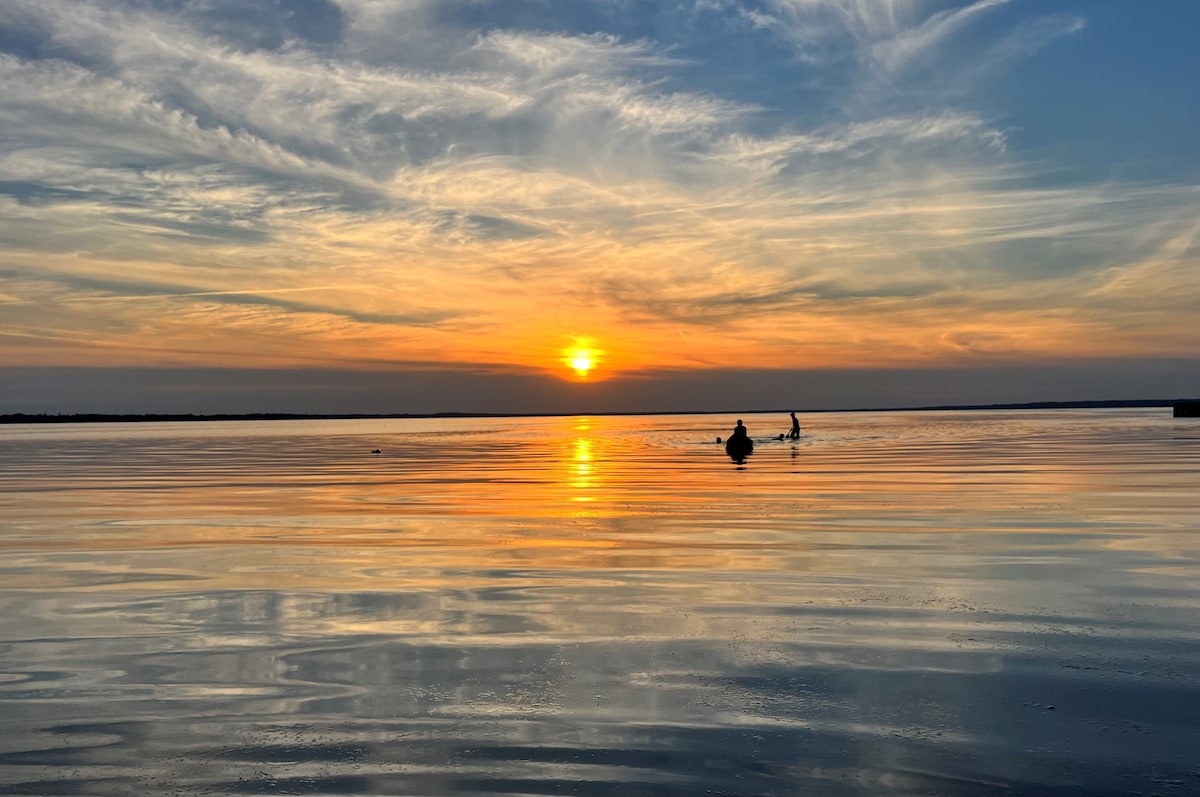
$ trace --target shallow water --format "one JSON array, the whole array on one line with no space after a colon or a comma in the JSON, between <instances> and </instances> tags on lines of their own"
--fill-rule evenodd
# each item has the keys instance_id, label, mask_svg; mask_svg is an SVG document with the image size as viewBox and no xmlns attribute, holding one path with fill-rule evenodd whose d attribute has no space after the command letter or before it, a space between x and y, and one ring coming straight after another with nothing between
<instances>
[{"instance_id":1,"label":"shallow water","mask_svg":"<svg viewBox=\"0 0 1200 797\"><path fill-rule=\"evenodd\" d=\"M1200 423L1159 410L844 413L810 414L798 444L765 439L788 429L787 416L745 416L758 448L739 466L714 441L734 424L727 416L155 423L0 427L0 794L509 794L554 795L1195 794L1200 792L1200 545Z\"/></svg>"}]
</instances>

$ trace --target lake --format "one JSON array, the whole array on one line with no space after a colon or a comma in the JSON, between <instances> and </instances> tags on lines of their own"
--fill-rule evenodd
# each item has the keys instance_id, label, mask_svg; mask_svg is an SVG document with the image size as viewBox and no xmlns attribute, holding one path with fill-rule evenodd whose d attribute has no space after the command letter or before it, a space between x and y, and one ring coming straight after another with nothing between
<instances>
[{"instance_id":1,"label":"lake","mask_svg":"<svg viewBox=\"0 0 1200 797\"><path fill-rule=\"evenodd\" d=\"M743 415L757 449L739 465L715 441L733 428L733 415L20 425L0 427L0 793L62 795L208 794L441 795L1193 795L1200 792L1200 419L1173 419L1169 409L806 413L799 442L770 440L790 427L787 415Z\"/></svg>"}]
</instances>

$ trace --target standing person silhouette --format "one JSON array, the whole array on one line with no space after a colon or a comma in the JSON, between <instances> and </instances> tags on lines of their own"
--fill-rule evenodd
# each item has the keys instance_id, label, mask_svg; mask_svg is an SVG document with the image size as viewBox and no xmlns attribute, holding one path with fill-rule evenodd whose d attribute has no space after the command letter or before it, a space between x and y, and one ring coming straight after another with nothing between
<instances>
[{"instance_id":1,"label":"standing person silhouette","mask_svg":"<svg viewBox=\"0 0 1200 797\"><path fill-rule=\"evenodd\" d=\"M731 441L737 439L744 439L748 438L748 432L741 419L737 419L736 425L729 438Z\"/></svg>"},{"instance_id":2,"label":"standing person silhouette","mask_svg":"<svg viewBox=\"0 0 1200 797\"><path fill-rule=\"evenodd\" d=\"M790 415L792 423L791 431L788 433L788 437L794 440L800 438L801 431L800 430L800 424L795 412L791 412Z\"/></svg>"}]
</instances>

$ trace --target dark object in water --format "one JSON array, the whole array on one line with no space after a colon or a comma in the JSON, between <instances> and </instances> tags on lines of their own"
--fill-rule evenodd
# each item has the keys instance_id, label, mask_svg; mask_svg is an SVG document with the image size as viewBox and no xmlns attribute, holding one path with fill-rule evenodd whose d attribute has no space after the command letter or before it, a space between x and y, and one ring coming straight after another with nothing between
<instances>
[{"instance_id":1,"label":"dark object in water","mask_svg":"<svg viewBox=\"0 0 1200 797\"><path fill-rule=\"evenodd\" d=\"M751 454L753 450L753 440L747 436L731 436L725 445L726 453L730 456L736 458L743 458Z\"/></svg>"},{"instance_id":2,"label":"dark object in water","mask_svg":"<svg viewBox=\"0 0 1200 797\"><path fill-rule=\"evenodd\" d=\"M1200 400L1182 400L1173 403L1173 417L1200 417Z\"/></svg>"}]
</instances>

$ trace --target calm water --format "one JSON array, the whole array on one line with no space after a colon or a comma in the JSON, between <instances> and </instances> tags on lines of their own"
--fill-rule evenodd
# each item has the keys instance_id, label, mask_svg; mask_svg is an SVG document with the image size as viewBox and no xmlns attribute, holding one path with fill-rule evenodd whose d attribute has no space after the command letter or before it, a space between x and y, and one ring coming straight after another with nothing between
<instances>
[{"instance_id":1,"label":"calm water","mask_svg":"<svg viewBox=\"0 0 1200 797\"><path fill-rule=\"evenodd\" d=\"M1170 418L1170 410L810 414L798 444L760 440L788 429L787 416L745 416L758 450L740 467L714 441L734 424L732 416L0 426L0 794L744 795L1005 794L1200 794L1200 421Z\"/></svg>"}]
</instances>

